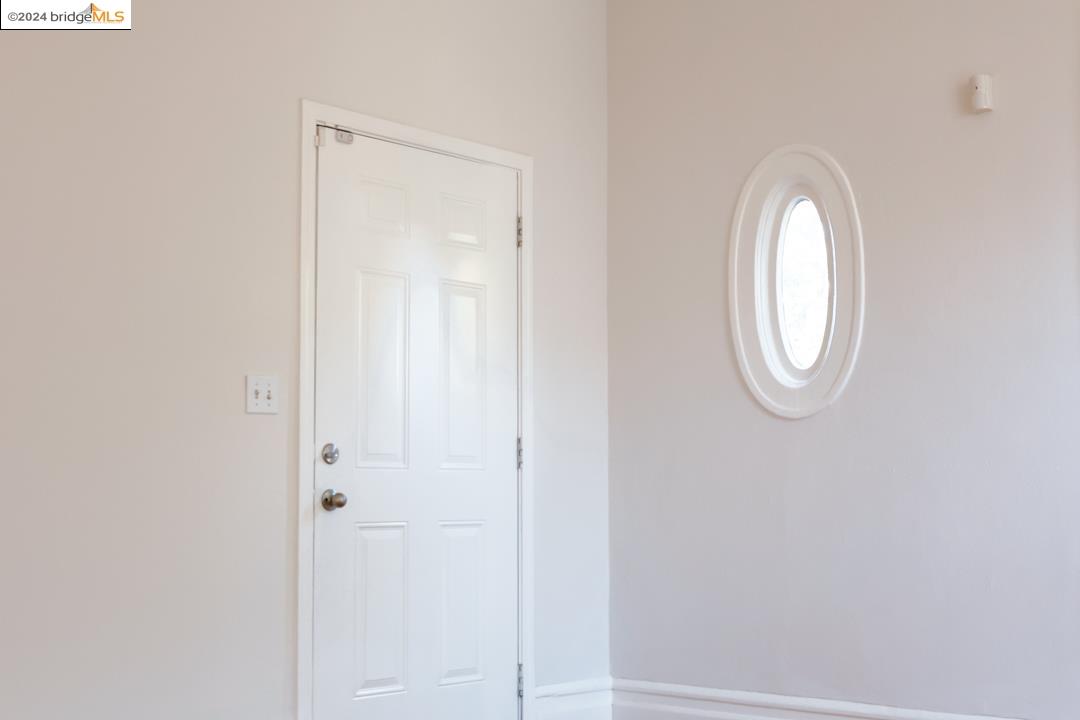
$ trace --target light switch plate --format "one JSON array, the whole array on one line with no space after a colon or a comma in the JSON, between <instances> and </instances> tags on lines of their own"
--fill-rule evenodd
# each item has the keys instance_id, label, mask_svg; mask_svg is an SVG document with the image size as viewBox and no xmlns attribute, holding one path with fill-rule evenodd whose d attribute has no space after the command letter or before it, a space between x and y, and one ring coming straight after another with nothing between
<instances>
[{"instance_id":1,"label":"light switch plate","mask_svg":"<svg viewBox=\"0 0 1080 720\"><path fill-rule=\"evenodd\" d=\"M279 410L279 401L280 397L278 377L274 375L247 375L246 380L246 412L250 414L277 414Z\"/></svg>"}]
</instances>

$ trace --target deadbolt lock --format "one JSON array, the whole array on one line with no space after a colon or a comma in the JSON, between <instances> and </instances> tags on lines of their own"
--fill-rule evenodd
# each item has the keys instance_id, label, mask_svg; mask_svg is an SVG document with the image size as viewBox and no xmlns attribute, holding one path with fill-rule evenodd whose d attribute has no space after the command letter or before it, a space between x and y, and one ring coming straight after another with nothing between
<instances>
[{"instance_id":1,"label":"deadbolt lock","mask_svg":"<svg viewBox=\"0 0 1080 720\"><path fill-rule=\"evenodd\" d=\"M340 452L334 443L328 443L322 447L321 456L325 463L329 465L335 464L338 460L340 456Z\"/></svg>"}]
</instances>

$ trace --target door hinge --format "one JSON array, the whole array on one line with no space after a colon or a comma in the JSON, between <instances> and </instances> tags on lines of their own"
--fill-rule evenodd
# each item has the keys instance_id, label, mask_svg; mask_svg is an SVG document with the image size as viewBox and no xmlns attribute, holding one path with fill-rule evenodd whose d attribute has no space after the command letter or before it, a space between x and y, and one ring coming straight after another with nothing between
<instances>
[{"instance_id":1,"label":"door hinge","mask_svg":"<svg viewBox=\"0 0 1080 720\"><path fill-rule=\"evenodd\" d=\"M523 244L523 218L519 215L517 218L517 246L522 248Z\"/></svg>"},{"instance_id":2,"label":"door hinge","mask_svg":"<svg viewBox=\"0 0 1080 720\"><path fill-rule=\"evenodd\" d=\"M516 447L517 469L520 470L523 466L523 442L521 437L518 437Z\"/></svg>"},{"instance_id":3,"label":"door hinge","mask_svg":"<svg viewBox=\"0 0 1080 720\"><path fill-rule=\"evenodd\" d=\"M520 662L517 666L517 679L518 697L523 699L524 695L524 677L523 666Z\"/></svg>"},{"instance_id":4,"label":"door hinge","mask_svg":"<svg viewBox=\"0 0 1080 720\"><path fill-rule=\"evenodd\" d=\"M314 138L314 143L316 147L320 147L325 144L324 133L323 135L324 129L322 126L318 126Z\"/></svg>"}]
</instances>

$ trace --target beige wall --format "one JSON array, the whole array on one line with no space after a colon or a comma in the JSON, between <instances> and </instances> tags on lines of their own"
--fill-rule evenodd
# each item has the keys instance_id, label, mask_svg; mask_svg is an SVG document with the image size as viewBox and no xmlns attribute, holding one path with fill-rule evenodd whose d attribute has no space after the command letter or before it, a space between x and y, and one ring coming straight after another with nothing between
<instances>
[{"instance_id":1,"label":"beige wall","mask_svg":"<svg viewBox=\"0 0 1080 720\"><path fill-rule=\"evenodd\" d=\"M296 506L300 99L307 98L535 156L538 682L551 683L605 675L608 661L605 254L606 88L604 3L578 0L470 0L451 3L387 0L268 3L136 2L134 33L6 32L0 38L0 67L4 68L0 117L0 338L0 648L0 717L29 719L288 719L294 704ZM244 415L243 378L246 372L279 372L287 392L277 417Z\"/></svg>"},{"instance_id":2,"label":"beige wall","mask_svg":"<svg viewBox=\"0 0 1080 720\"><path fill-rule=\"evenodd\" d=\"M609 4L610 228L609 274L613 580L613 669L616 677L1048 720L1077 718L1080 669L1080 457L1077 453L1080 399L1080 267L1077 201L1080 124L1080 35L1075 1L1029 0L815 0L621 0ZM836 155L854 182L865 228L868 301L863 350L850 385L837 405L806 421L777 420L757 405L740 378L728 327L727 280L728 230L741 184L760 157L791 141L818 144ZM964 112L962 89L976 71L997 74L999 110L983 117Z\"/></svg>"}]
</instances>

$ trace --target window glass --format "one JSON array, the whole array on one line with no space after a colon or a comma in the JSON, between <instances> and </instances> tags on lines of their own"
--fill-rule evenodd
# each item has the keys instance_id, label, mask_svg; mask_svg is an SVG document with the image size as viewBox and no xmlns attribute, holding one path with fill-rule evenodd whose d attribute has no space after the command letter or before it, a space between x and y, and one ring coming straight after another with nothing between
<instances>
[{"instance_id":1,"label":"window glass","mask_svg":"<svg viewBox=\"0 0 1080 720\"><path fill-rule=\"evenodd\" d=\"M800 369L807 369L813 366L821 353L828 319L830 284L825 232L819 211L812 201L803 197L793 205L788 215L779 244L778 280L782 330L786 350L793 364Z\"/></svg>"}]
</instances>

